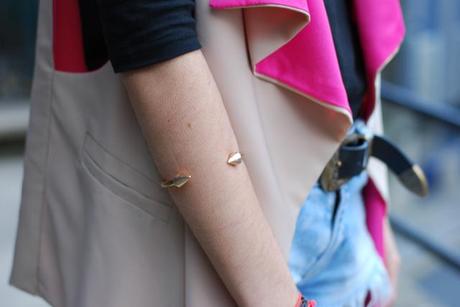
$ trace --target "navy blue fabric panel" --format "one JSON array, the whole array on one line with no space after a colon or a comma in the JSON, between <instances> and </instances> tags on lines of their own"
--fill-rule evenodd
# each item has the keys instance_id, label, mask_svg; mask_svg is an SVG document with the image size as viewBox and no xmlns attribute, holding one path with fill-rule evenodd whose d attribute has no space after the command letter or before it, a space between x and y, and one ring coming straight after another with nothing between
<instances>
[{"instance_id":1,"label":"navy blue fabric panel","mask_svg":"<svg viewBox=\"0 0 460 307\"><path fill-rule=\"evenodd\" d=\"M359 112L367 89L367 85L362 51L358 34L357 27L354 21L353 8L353 1L349 0L324 0L330 23L332 33L340 67L343 81L346 89L349 102L355 118L359 117Z\"/></svg>"}]
</instances>

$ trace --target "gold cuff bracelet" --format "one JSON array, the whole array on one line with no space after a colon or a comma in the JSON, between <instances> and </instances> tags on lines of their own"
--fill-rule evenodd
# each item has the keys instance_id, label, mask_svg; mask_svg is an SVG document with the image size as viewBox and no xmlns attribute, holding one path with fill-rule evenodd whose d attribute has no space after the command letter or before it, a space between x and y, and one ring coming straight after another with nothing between
<instances>
[{"instance_id":1,"label":"gold cuff bracelet","mask_svg":"<svg viewBox=\"0 0 460 307\"><path fill-rule=\"evenodd\" d=\"M164 188L170 188L172 187L179 188L186 184L189 180L191 177L191 175L183 174L179 174L169 180L163 180L161 183L161 187ZM230 166L235 166L241 163L242 161L242 156L240 152L233 152L231 153L230 153L227 159L227 164L232 165Z\"/></svg>"},{"instance_id":2,"label":"gold cuff bracelet","mask_svg":"<svg viewBox=\"0 0 460 307\"><path fill-rule=\"evenodd\" d=\"M235 166L241 163L242 161L242 156L240 152L233 152L228 155L227 163L230 165Z\"/></svg>"},{"instance_id":3,"label":"gold cuff bracelet","mask_svg":"<svg viewBox=\"0 0 460 307\"><path fill-rule=\"evenodd\" d=\"M164 188L168 188L172 187L179 188L186 184L191 177L191 175L176 175L175 177L170 180L163 180L161 183L161 187Z\"/></svg>"}]
</instances>

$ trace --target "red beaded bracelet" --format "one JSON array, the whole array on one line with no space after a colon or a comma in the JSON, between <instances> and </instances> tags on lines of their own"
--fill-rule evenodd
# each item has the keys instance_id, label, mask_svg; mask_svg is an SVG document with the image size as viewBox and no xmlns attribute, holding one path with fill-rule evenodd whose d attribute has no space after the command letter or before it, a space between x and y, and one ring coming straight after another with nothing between
<instances>
[{"instance_id":1,"label":"red beaded bracelet","mask_svg":"<svg viewBox=\"0 0 460 307\"><path fill-rule=\"evenodd\" d=\"M315 307L316 305L316 301L314 300L309 300L305 299L301 293L299 293L297 301L295 305L295 307Z\"/></svg>"}]
</instances>

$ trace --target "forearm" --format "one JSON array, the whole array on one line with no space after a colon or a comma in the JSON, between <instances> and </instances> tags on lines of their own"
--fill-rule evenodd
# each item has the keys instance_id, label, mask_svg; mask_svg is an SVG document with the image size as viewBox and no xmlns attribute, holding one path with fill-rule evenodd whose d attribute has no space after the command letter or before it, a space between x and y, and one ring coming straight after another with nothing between
<instances>
[{"instance_id":1,"label":"forearm","mask_svg":"<svg viewBox=\"0 0 460 307\"><path fill-rule=\"evenodd\" d=\"M123 79L152 155L161 175L165 178L171 178L183 169L193 177L182 188L170 190L174 202L203 248L232 295L240 306L294 306L297 291L284 259L260 207L244 163L232 168L226 162L228 154L239 150L238 145L219 92L210 72L201 51L195 51L162 63L129 73L123 75Z\"/></svg>"}]
</instances>

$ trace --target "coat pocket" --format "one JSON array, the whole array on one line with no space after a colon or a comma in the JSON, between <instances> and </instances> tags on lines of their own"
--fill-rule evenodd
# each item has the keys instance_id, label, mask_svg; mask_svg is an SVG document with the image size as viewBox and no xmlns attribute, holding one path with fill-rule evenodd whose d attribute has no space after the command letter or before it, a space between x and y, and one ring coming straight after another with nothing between
<instances>
[{"instance_id":1,"label":"coat pocket","mask_svg":"<svg viewBox=\"0 0 460 307\"><path fill-rule=\"evenodd\" d=\"M102 145L88 132L85 135L81 151L81 162L85 170L97 181L115 195L131 205L134 206L155 218L167 223L172 212L172 200L167 193L159 187L159 183L148 177L111 153Z\"/></svg>"}]
</instances>

